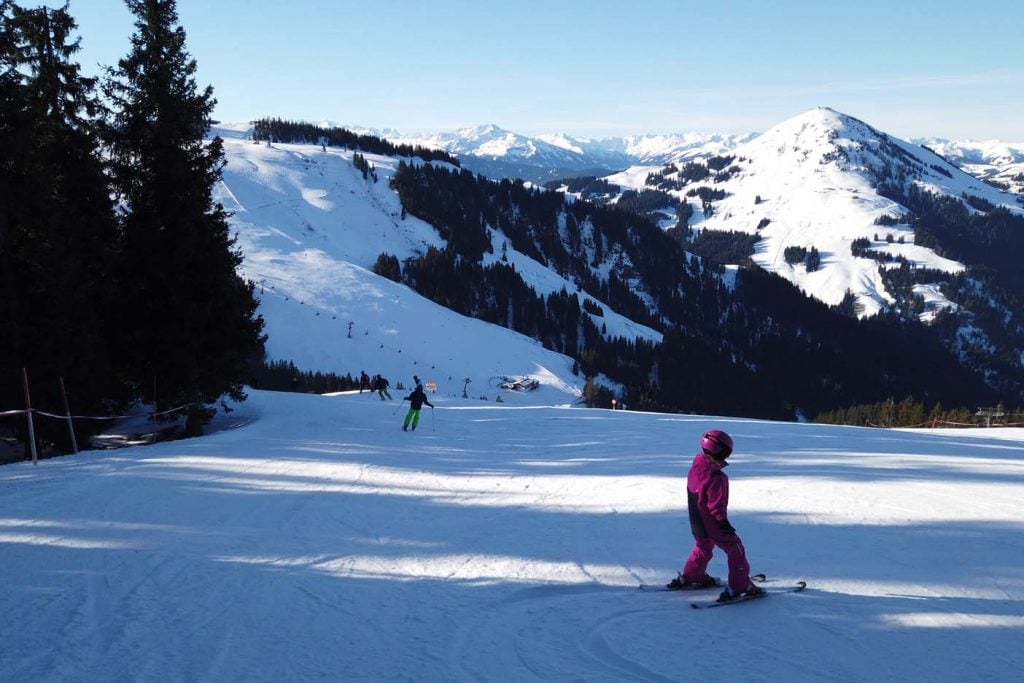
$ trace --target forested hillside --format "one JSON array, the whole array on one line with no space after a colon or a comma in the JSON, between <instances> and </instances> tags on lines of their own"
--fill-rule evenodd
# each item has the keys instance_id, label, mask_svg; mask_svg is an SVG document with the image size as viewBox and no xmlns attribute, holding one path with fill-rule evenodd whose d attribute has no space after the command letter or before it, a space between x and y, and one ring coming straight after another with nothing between
<instances>
[{"instance_id":1,"label":"forested hillside","mask_svg":"<svg viewBox=\"0 0 1024 683\"><path fill-rule=\"evenodd\" d=\"M650 222L631 213L582 201L565 202L563 196L510 181L492 182L463 171L402 164L392 181L406 210L439 228L449 247L403 263L391 274L447 307L534 335L547 346L578 358L586 375L604 374L626 386L626 401L638 408L754 415L787 419L845 406L911 396L927 404L962 405L996 398L979 375L966 371L928 328L886 316L861 321L807 297L779 277L754 269L738 269L733 287L727 287L722 266L687 255L676 242ZM664 332L665 342L659 346L600 336L600 316L587 311L572 293L544 300L534 296L511 268L503 265L494 245L506 244L552 268L616 310Z\"/></svg>"},{"instance_id":2,"label":"forested hillside","mask_svg":"<svg viewBox=\"0 0 1024 683\"><path fill-rule=\"evenodd\" d=\"M258 142L276 142L318 144L343 147L356 150L391 156L418 157L426 161L442 161L458 166L460 161L454 156L443 151L418 145L395 144L376 136L361 134L336 126L322 126L306 122L284 120L279 118L262 118L253 122L252 139Z\"/></svg>"}]
</instances>

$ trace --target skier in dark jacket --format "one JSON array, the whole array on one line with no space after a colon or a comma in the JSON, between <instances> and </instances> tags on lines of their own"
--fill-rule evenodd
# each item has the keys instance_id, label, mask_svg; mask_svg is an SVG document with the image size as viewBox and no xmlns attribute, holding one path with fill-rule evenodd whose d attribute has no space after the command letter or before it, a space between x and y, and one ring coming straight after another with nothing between
<instances>
[{"instance_id":1,"label":"skier in dark jacket","mask_svg":"<svg viewBox=\"0 0 1024 683\"><path fill-rule=\"evenodd\" d=\"M360 376L359 393L362 394L364 389L369 391L373 391L372 390L369 377L365 371L361 371Z\"/></svg>"},{"instance_id":2,"label":"skier in dark jacket","mask_svg":"<svg viewBox=\"0 0 1024 683\"><path fill-rule=\"evenodd\" d=\"M422 386L418 384L411 394L403 399L403 401L410 401L410 408L404 420L403 427L403 432L409 428L411 421L411 429L415 430L419 422L420 412L423 404L434 407L427 399Z\"/></svg>"},{"instance_id":3,"label":"skier in dark jacket","mask_svg":"<svg viewBox=\"0 0 1024 683\"><path fill-rule=\"evenodd\" d=\"M727 601L742 596L759 594L763 590L751 583L749 566L742 541L729 521L727 513L729 492L728 476L723 471L727 464L726 460L733 451L733 439L721 430L713 429L704 433L701 439L701 452L696 455L689 470L687 480L688 510L695 546L688 558L682 573L669 584L668 588L706 587L716 585L719 581L705 573L716 546L727 554L729 574L728 586L718 600Z\"/></svg>"},{"instance_id":4,"label":"skier in dark jacket","mask_svg":"<svg viewBox=\"0 0 1024 683\"><path fill-rule=\"evenodd\" d=\"M392 398L388 390L390 383L387 379L380 375L377 375L377 390L381 400L390 399Z\"/></svg>"}]
</instances>

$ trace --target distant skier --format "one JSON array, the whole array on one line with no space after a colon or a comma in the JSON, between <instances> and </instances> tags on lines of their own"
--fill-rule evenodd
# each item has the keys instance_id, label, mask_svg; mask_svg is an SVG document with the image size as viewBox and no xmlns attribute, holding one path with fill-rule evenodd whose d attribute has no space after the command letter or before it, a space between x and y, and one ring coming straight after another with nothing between
<instances>
[{"instance_id":1,"label":"distant skier","mask_svg":"<svg viewBox=\"0 0 1024 683\"><path fill-rule=\"evenodd\" d=\"M723 472L734 445L731 437L723 431L712 428L701 436L701 451L693 459L687 478L687 490L689 517L695 545L678 577L668 584L668 588L706 587L716 585L718 581L706 573L715 545L726 553L728 560L728 585L718 601L729 601L744 595L755 595L764 591L751 582L749 566L742 541L729 521L727 513L729 489L728 476Z\"/></svg>"},{"instance_id":2,"label":"distant skier","mask_svg":"<svg viewBox=\"0 0 1024 683\"><path fill-rule=\"evenodd\" d=\"M422 385L418 384L411 394L403 399L403 401L410 401L410 408L404 420L402 429L405 431L409 428L411 421L411 429L415 430L419 422L420 412L423 404L430 406L433 410L434 406L427 399L423 389Z\"/></svg>"},{"instance_id":3,"label":"distant skier","mask_svg":"<svg viewBox=\"0 0 1024 683\"><path fill-rule=\"evenodd\" d=\"M364 389L369 391L373 391L372 390L369 377L365 371L361 371L360 376L359 393L362 394Z\"/></svg>"},{"instance_id":4,"label":"distant skier","mask_svg":"<svg viewBox=\"0 0 1024 683\"><path fill-rule=\"evenodd\" d=\"M389 380L380 375L376 375L376 388L382 401L388 399L393 399L388 390L390 384Z\"/></svg>"}]
</instances>

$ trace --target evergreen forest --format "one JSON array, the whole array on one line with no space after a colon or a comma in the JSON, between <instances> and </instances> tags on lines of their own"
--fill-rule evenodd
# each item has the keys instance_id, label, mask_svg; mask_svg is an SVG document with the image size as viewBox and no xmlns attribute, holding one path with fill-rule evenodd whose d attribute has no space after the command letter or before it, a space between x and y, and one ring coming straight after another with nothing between
<instances>
[{"instance_id":1,"label":"evergreen forest","mask_svg":"<svg viewBox=\"0 0 1024 683\"><path fill-rule=\"evenodd\" d=\"M100 79L85 78L75 60L80 40L68 8L26 8L10 0L0 2L0 222L0 406L23 406L22 370L31 378L33 408L64 414L62 385L75 414L112 415L134 401L186 415L186 434L200 434L214 402L224 395L243 400L246 369L263 354L264 337L253 286L236 273L242 257L228 228L227 213L211 197L224 161L220 139L203 143L215 101L212 88L196 84L196 62L187 51L174 0L126 0L136 22L128 53ZM39 419L36 437L65 445L69 438L63 423ZM82 422L75 427L86 432L100 427Z\"/></svg>"}]
</instances>

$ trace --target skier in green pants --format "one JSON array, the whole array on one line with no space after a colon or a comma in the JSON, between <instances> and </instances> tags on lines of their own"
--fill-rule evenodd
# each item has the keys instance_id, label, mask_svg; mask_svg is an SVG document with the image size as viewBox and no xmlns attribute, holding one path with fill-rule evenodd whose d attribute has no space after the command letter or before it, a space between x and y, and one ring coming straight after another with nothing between
<instances>
[{"instance_id":1,"label":"skier in green pants","mask_svg":"<svg viewBox=\"0 0 1024 683\"><path fill-rule=\"evenodd\" d=\"M423 404L434 407L426 398L422 385L418 384L413 392L408 396L403 398L403 402L407 400L410 401L410 408L404 420L402 431L408 430L411 421L411 429L415 430L419 422L420 412Z\"/></svg>"}]
</instances>

